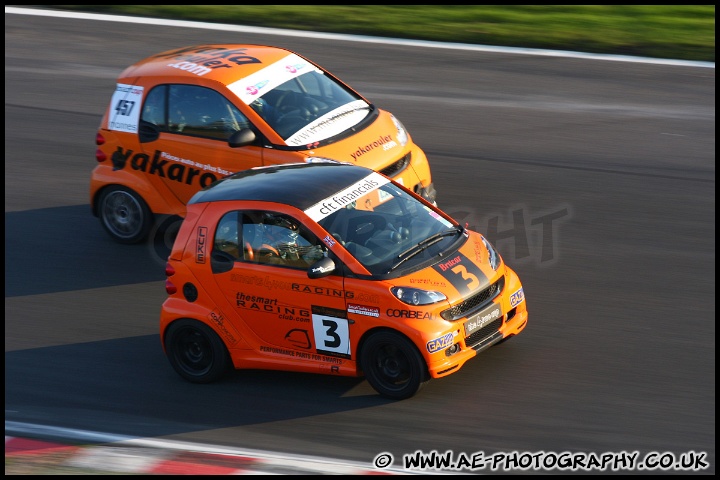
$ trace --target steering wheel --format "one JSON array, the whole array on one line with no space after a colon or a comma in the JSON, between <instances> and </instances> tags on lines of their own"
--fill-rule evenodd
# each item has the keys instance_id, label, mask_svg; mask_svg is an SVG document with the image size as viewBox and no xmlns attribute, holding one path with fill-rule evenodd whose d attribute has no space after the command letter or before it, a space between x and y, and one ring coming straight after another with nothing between
<instances>
[{"instance_id":1,"label":"steering wheel","mask_svg":"<svg viewBox=\"0 0 720 480\"><path fill-rule=\"evenodd\" d=\"M263 257L267 258L272 257L280 257L278 250L272 246L267 244L263 244L258 250L257 254L259 257Z\"/></svg>"},{"instance_id":2,"label":"steering wheel","mask_svg":"<svg viewBox=\"0 0 720 480\"><path fill-rule=\"evenodd\" d=\"M291 90L285 90L279 97L275 103L276 117L276 121L279 122L284 118L291 115L301 117L305 122L314 116L312 111L304 105L302 95ZM314 111L317 111L317 107L312 105Z\"/></svg>"},{"instance_id":3,"label":"steering wheel","mask_svg":"<svg viewBox=\"0 0 720 480\"><path fill-rule=\"evenodd\" d=\"M290 105L285 105L286 102L288 102L290 96L295 94L293 93L296 93L291 90L285 90L278 98L275 102L274 108L279 111L284 107L286 108Z\"/></svg>"},{"instance_id":4,"label":"steering wheel","mask_svg":"<svg viewBox=\"0 0 720 480\"><path fill-rule=\"evenodd\" d=\"M254 252L252 247L250 243L249 242L245 242L245 258L250 261L254 260Z\"/></svg>"},{"instance_id":5,"label":"steering wheel","mask_svg":"<svg viewBox=\"0 0 720 480\"><path fill-rule=\"evenodd\" d=\"M245 242L245 252L246 250L245 258L248 260L254 261L257 255L258 260L261 258L280 257L280 255L276 248L268 244L264 244L257 250L257 254L249 242Z\"/></svg>"}]
</instances>

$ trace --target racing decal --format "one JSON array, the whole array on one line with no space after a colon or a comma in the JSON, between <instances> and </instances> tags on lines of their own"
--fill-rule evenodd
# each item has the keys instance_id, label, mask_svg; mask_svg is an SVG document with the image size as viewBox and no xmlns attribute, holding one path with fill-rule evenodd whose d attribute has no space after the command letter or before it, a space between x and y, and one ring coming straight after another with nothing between
<instances>
[{"instance_id":1,"label":"racing decal","mask_svg":"<svg viewBox=\"0 0 720 480\"><path fill-rule=\"evenodd\" d=\"M328 235L323 238L323 242L329 247L333 247L336 243L336 242L331 235Z\"/></svg>"},{"instance_id":2,"label":"racing decal","mask_svg":"<svg viewBox=\"0 0 720 480\"><path fill-rule=\"evenodd\" d=\"M441 287L445 287L448 285L444 282L438 281L433 279L419 278L410 278L409 281L410 284L421 284L428 287L433 287L437 288Z\"/></svg>"},{"instance_id":3,"label":"racing decal","mask_svg":"<svg viewBox=\"0 0 720 480\"><path fill-rule=\"evenodd\" d=\"M247 48L239 48L231 49L212 47L190 47L156 55L153 57L160 59L165 58L172 59L174 62L167 65L169 67L187 71L198 76L202 76L215 69L224 68L231 68L234 66L258 63L262 63L259 59L246 54Z\"/></svg>"},{"instance_id":4,"label":"racing decal","mask_svg":"<svg viewBox=\"0 0 720 480\"><path fill-rule=\"evenodd\" d=\"M216 174L225 176L235 173L207 164L203 164L171 155L165 152L156 150L151 161L149 154L143 153L134 154L133 150L124 150L120 146L111 156L114 171L124 169L129 162L131 169L182 183L189 185L196 183L202 188L208 186L219 178Z\"/></svg>"},{"instance_id":5,"label":"racing decal","mask_svg":"<svg viewBox=\"0 0 720 480\"><path fill-rule=\"evenodd\" d=\"M352 299L359 302L373 303L377 304L381 302L379 295L362 292L357 292L340 289L321 287L314 285L295 283L275 279L269 276L245 275L238 273L232 273L230 277L230 281L253 286L263 287L269 290L276 290L291 291L309 294L314 294L341 298Z\"/></svg>"},{"instance_id":6,"label":"racing decal","mask_svg":"<svg viewBox=\"0 0 720 480\"><path fill-rule=\"evenodd\" d=\"M432 210L428 207L424 206L424 207L428 212L430 216L431 216L440 222L445 226L448 228L453 228L453 224L443 217L438 213Z\"/></svg>"},{"instance_id":7,"label":"racing decal","mask_svg":"<svg viewBox=\"0 0 720 480\"><path fill-rule=\"evenodd\" d=\"M440 350L450 346L453 344L453 339L455 334L451 332L443 336L429 341L426 345L427 351L430 353L434 353Z\"/></svg>"},{"instance_id":8,"label":"racing decal","mask_svg":"<svg viewBox=\"0 0 720 480\"><path fill-rule=\"evenodd\" d=\"M292 283L291 290L302 293L314 294L342 298L346 297L346 293L342 288L336 289L323 287L304 284Z\"/></svg>"},{"instance_id":9,"label":"racing decal","mask_svg":"<svg viewBox=\"0 0 720 480\"><path fill-rule=\"evenodd\" d=\"M378 194L379 203L383 203L388 200L396 197L393 196L393 195L385 191L379 189ZM398 183L403 184L403 182L402 178L399 178L395 179Z\"/></svg>"},{"instance_id":10,"label":"racing decal","mask_svg":"<svg viewBox=\"0 0 720 480\"><path fill-rule=\"evenodd\" d=\"M380 317L380 309L376 307L371 307L362 305L352 304L347 304L348 313L350 313L367 316L376 317Z\"/></svg>"},{"instance_id":11,"label":"racing decal","mask_svg":"<svg viewBox=\"0 0 720 480\"><path fill-rule=\"evenodd\" d=\"M387 309L386 313L389 317L402 318L416 319L431 320L437 317L431 312L411 310L401 309Z\"/></svg>"},{"instance_id":12,"label":"racing decal","mask_svg":"<svg viewBox=\"0 0 720 480\"><path fill-rule=\"evenodd\" d=\"M475 240L473 243L473 248L476 262L481 262L485 261L488 257L488 253L487 249L482 241Z\"/></svg>"},{"instance_id":13,"label":"racing decal","mask_svg":"<svg viewBox=\"0 0 720 480\"><path fill-rule=\"evenodd\" d=\"M117 84L116 89L111 99L110 114L108 122L108 128L112 130L131 133L137 133L138 129L140 114L140 110L144 88L140 86L136 86L124 84Z\"/></svg>"},{"instance_id":14,"label":"racing decal","mask_svg":"<svg viewBox=\"0 0 720 480\"><path fill-rule=\"evenodd\" d=\"M326 267L318 266L316 267L312 267L311 272L317 274L319 274L328 272L332 272L334 270L334 266L328 266Z\"/></svg>"},{"instance_id":15,"label":"racing decal","mask_svg":"<svg viewBox=\"0 0 720 480\"><path fill-rule=\"evenodd\" d=\"M481 288L486 287L489 283L489 279L481 270L478 266L462 254L458 252L449 259L433 266L433 268L452 284L463 296L465 296Z\"/></svg>"},{"instance_id":16,"label":"racing decal","mask_svg":"<svg viewBox=\"0 0 720 480\"><path fill-rule=\"evenodd\" d=\"M364 146L359 146L355 153L351 153L352 158L356 161L363 155L381 146L382 146L383 150L387 150L396 146L397 146L397 143L393 141L391 137L386 135L385 137L381 135L379 138L371 143Z\"/></svg>"},{"instance_id":17,"label":"racing decal","mask_svg":"<svg viewBox=\"0 0 720 480\"><path fill-rule=\"evenodd\" d=\"M305 349L310 349L312 345L307 330L296 329L292 329L286 333L285 338L286 341L295 347Z\"/></svg>"},{"instance_id":18,"label":"racing decal","mask_svg":"<svg viewBox=\"0 0 720 480\"><path fill-rule=\"evenodd\" d=\"M292 146L299 146L320 141L338 134L356 125L366 117L370 111L369 105L363 100L355 100L329 112L310 123L297 132L293 134L285 140L286 144Z\"/></svg>"},{"instance_id":19,"label":"racing decal","mask_svg":"<svg viewBox=\"0 0 720 480\"><path fill-rule=\"evenodd\" d=\"M277 318L281 320L287 320L301 322L310 322L310 311L305 308L289 305L279 303L277 298L271 298L246 294L241 292L237 292L235 301L238 308L255 312L272 313L277 314Z\"/></svg>"},{"instance_id":20,"label":"racing decal","mask_svg":"<svg viewBox=\"0 0 720 480\"><path fill-rule=\"evenodd\" d=\"M237 81L228 85L228 89L234 93L238 98L246 104L250 104L258 98L282 84L291 79L301 75L309 71L314 70L321 73L322 72L306 60L295 54L290 54L282 59L265 67L264 68Z\"/></svg>"},{"instance_id":21,"label":"racing decal","mask_svg":"<svg viewBox=\"0 0 720 480\"><path fill-rule=\"evenodd\" d=\"M259 349L262 352L278 354L295 357L297 352L290 350L279 348L261 345Z\"/></svg>"},{"instance_id":22,"label":"racing decal","mask_svg":"<svg viewBox=\"0 0 720 480\"><path fill-rule=\"evenodd\" d=\"M380 296L376 294L369 294L364 292L360 292L346 291L346 296L345 294L346 299L352 299L358 301L373 303L377 304L380 303Z\"/></svg>"},{"instance_id":23,"label":"racing decal","mask_svg":"<svg viewBox=\"0 0 720 480\"><path fill-rule=\"evenodd\" d=\"M313 220L317 222L328 216L337 210L353 203L360 197L369 193L377 189L391 180L376 172L372 172L368 176L352 185L322 200L313 206L305 210L305 213Z\"/></svg>"},{"instance_id":24,"label":"racing decal","mask_svg":"<svg viewBox=\"0 0 720 480\"><path fill-rule=\"evenodd\" d=\"M264 353L269 353L289 356L306 360L318 361L325 363L332 363L337 365L345 363L345 361L341 359L324 355L309 353L270 346L260 345L259 350ZM339 369L334 366L330 366L330 373L339 373Z\"/></svg>"},{"instance_id":25,"label":"racing decal","mask_svg":"<svg viewBox=\"0 0 720 480\"><path fill-rule=\"evenodd\" d=\"M207 234L208 228L203 226L199 226L197 230L196 245L196 263L201 264L205 264L207 257Z\"/></svg>"},{"instance_id":26,"label":"racing decal","mask_svg":"<svg viewBox=\"0 0 720 480\"><path fill-rule=\"evenodd\" d=\"M517 290L517 291L510 295L510 301L511 307L514 307L518 305L524 301L525 297L523 288L521 288Z\"/></svg>"},{"instance_id":27,"label":"racing decal","mask_svg":"<svg viewBox=\"0 0 720 480\"><path fill-rule=\"evenodd\" d=\"M217 329L227 341L229 343L232 345L236 344L238 342L237 333L233 334L230 330L231 328L234 332L234 328L228 324L226 326L226 320L224 316L221 312L217 311L213 311L208 315L208 319L217 327Z\"/></svg>"},{"instance_id":28,"label":"racing decal","mask_svg":"<svg viewBox=\"0 0 720 480\"><path fill-rule=\"evenodd\" d=\"M484 327L494 320L499 319L502 315L502 311L500 306L495 303L491 304L480 312L472 316L469 320L464 323L465 331L465 335L468 336Z\"/></svg>"},{"instance_id":29,"label":"racing decal","mask_svg":"<svg viewBox=\"0 0 720 480\"><path fill-rule=\"evenodd\" d=\"M245 275L237 273L232 273L230 279L231 281L249 285L262 286L270 290L274 289L285 290L291 290L292 286L291 282L274 279L270 276Z\"/></svg>"},{"instance_id":30,"label":"racing decal","mask_svg":"<svg viewBox=\"0 0 720 480\"><path fill-rule=\"evenodd\" d=\"M351 359L349 332L349 323L345 311L331 308L312 305L312 321L314 333L314 338L317 352L327 355Z\"/></svg>"}]
</instances>

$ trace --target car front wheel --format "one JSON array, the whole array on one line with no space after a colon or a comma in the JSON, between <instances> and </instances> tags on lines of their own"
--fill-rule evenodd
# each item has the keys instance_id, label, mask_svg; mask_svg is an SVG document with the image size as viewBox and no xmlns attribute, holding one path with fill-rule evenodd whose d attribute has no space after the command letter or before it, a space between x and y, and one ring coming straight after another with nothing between
<instances>
[{"instance_id":1,"label":"car front wheel","mask_svg":"<svg viewBox=\"0 0 720 480\"><path fill-rule=\"evenodd\" d=\"M125 187L119 186L112 186L104 190L100 198L98 211L100 220L104 228L117 242L125 244L133 244L144 240L152 227L153 221L152 213L143 199L135 192Z\"/></svg>"},{"instance_id":2,"label":"car front wheel","mask_svg":"<svg viewBox=\"0 0 720 480\"><path fill-rule=\"evenodd\" d=\"M208 326L201 322L189 319L180 319L171 324L166 333L164 342L166 354L170 363L177 373L187 380L194 383L208 383L218 380L227 372L231 364L228 352L224 344L217 334Z\"/></svg>"},{"instance_id":3,"label":"car front wheel","mask_svg":"<svg viewBox=\"0 0 720 480\"><path fill-rule=\"evenodd\" d=\"M381 395L396 400L402 400L413 396L428 382L429 378L425 361L410 340L398 333L390 331L375 332L366 341L361 352L361 365L366 378L371 386Z\"/></svg>"}]
</instances>

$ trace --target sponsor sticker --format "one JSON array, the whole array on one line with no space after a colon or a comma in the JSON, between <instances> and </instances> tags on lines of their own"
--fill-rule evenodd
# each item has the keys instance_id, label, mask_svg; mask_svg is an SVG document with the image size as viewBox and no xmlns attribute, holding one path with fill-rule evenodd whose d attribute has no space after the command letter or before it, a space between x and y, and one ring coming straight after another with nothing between
<instances>
[{"instance_id":1,"label":"sponsor sticker","mask_svg":"<svg viewBox=\"0 0 720 480\"><path fill-rule=\"evenodd\" d=\"M133 133L137 133L138 129L140 113L144 87L124 84L117 84L116 89L112 97L109 113L108 128L111 130Z\"/></svg>"},{"instance_id":2,"label":"sponsor sticker","mask_svg":"<svg viewBox=\"0 0 720 480\"><path fill-rule=\"evenodd\" d=\"M199 226L197 231L196 248L196 263L201 264L206 263L207 255L207 240L208 242L207 234L208 228L203 226Z\"/></svg>"},{"instance_id":3,"label":"sponsor sticker","mask_svg":"<svg viewBox=\"0 0 720 480\"><path fill-rule=\"evenodd\" d=\"M324 243L329 247L333 247L335 244L336 243L332 236L328 235L323 238Z\"/></svg>"},{"instance_id":4,"label":"sponsor sticker","mask_svg":"<svg viewBox=\"0 0 720 480\"><path fill-rule=\"evenodd\" d=\"M312 122L293 134L285 140L287 145L294 146L298 146L320 141L338 134L357 124L369 114L369 107L367 103L361 100L357 100L337 108Z\"/></svg>"},{"instance_id":5,"label":"sponsor sticker","mask_svg":"<svg viewBox=\"0 0 720 480\"><path fill-rule=\"evenodd\" d=\"M465 331L465 335L468 336L484 327L493 321L501 317L502 315L502 310L500 306L494 303L493 303L478 313L472 316L469 320L464 323Z\"/></svg>"},{"instance_id":6,"label":"sponsor sticker","mask_svg":"<svg viewBox=\"0 0 720 480\"><path fill-rule=\"evenodd\" d=\"M376 307L372 307L368 306L353 304L348 304L348 312L360 315L375 317L380 317L380 309Z\"/></svg>"},{"instance_id":7,"label":"sponsor sticker","mask_svg":"<svg viewBox=\"0 0 720 480\"><path fill-rule=\"evenodd\" d=\"M514 307L518 305L524 301L524 292L523 288L520 288L510 296L510 301L511 307Z\"/></svg>"},{"instance_id":8,"label":"sponsor sticker","mask_svg":"<svg viewBox=\"0 0 720 480\"><path fill-rule=\"evenodd\" d=\"M305 213L313 220L317 222L330 215L340 209L352 204L360 198L377 189L388 182L390 180L377 172L373 172L363 179L348 187L322 200L313 206L305 210Z\"/></svg>"},{"instance_id":9,"label":"sponsor sticker","mask_svg":"<svg viewBox=\"0 0 720 480\"><path fill-rule=\"evenodd\" d=\"M309 62L294 54L291 54L272 64L229 85L228 89L234 93L242 101L246 104L250 104L258 98L285 82L300 75L312 70L317 70L317 68Z\"/></svg>"},{"instance_id":10,"label":"sponsor sticker","mask_svg":"<svg viewBox=\"0 0 720 480\"><path fill-rule=\"evenodd\" d=\"M434 353L440 350L452 345L453 341L454 333L448 333L441 337L436 338L427 342L426 346L428 353Z\"/></svg>"}]
</instances>

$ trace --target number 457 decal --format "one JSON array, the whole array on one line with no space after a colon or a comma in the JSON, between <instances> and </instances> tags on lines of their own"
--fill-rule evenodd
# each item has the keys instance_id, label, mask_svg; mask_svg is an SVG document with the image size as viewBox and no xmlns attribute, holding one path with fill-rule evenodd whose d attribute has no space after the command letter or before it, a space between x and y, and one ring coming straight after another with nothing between
<instances>
[{"instance_id":1,"label":"number 457 decal","mask_svg":"<svg viewBox=\"0 0 720 480\"><path fill-rule=\"evenodd\" d=\"M349 331L348 320L344 318L335 317L323 314L312 313L312 319L315 343L318 353L322 353L348 356L351 354L350 350Z\"/></svg>"},{"instance_id":2,"label":"number 457 decal","mask_svg":"<svg viewBox=\"0 0 720 480\"><path fill-rule=\"evenodd\" d=\"M108 128L112 130L134 133L138 131L140 112L139 104L141 104L144 88L139 86L123 84L117 84L116 89L111 100L112 112L108 121Z\"/></svg>"}]
</instances>

